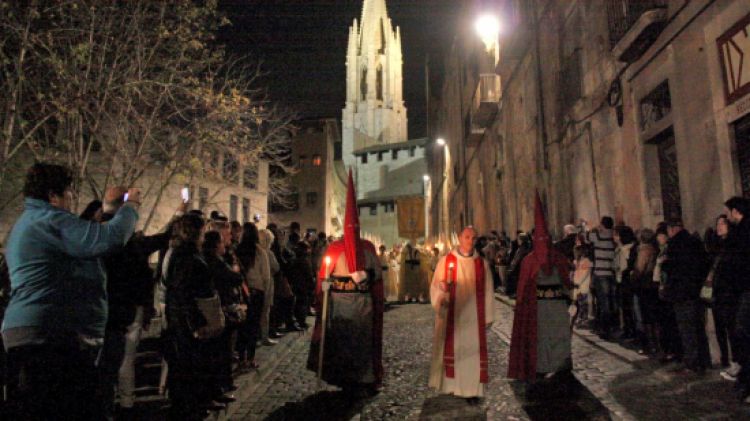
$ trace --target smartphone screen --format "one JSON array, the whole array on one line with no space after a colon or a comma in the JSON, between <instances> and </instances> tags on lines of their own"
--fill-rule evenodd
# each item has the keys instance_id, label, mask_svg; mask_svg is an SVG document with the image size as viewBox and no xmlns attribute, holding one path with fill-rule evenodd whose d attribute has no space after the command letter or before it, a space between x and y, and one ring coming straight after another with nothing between
<instances>
[{"instance_id":1,"label":"smartphone screen","mask_svg":"<svg viewBox=\"0 0 750 421\"><path fill-rule=\"evenodd\" d=\"M124 197L124 201L127 202L129 198L129 193L125 193Z\"/></svg>"},{"instance_id":2,"label":"smartphone screen","mask_svg":"<svg viewBox=\"0 0 750 421\"><path fill-rule=\"evenodd\" d=\"M181 191L181 194L183 202L187 203L189 200L189 190L187 187L183 187Z\"/></svg>"}]
</instances>

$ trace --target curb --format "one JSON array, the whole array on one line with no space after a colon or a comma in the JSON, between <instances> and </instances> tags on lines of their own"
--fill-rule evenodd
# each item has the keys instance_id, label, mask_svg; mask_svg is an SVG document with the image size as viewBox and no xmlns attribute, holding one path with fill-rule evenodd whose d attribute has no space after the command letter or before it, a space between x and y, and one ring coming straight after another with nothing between
<instances>
[{"instance_id":1,"label":"curb","mask_svg":"<svg viewBox=\"0 0 750 421\"><path fill-rule=\"evenodd\" d=\"M590 332L578 329L573 329L573 334L588 343L608 353L613 356L630 364L640 367L641 364L650 361L648 357L620 346L617 342L610 342L603 340L596 335ZM515 300L500 293L495 293L495 299L511 308L515 308Z\"/></svg>"}]
</instances>

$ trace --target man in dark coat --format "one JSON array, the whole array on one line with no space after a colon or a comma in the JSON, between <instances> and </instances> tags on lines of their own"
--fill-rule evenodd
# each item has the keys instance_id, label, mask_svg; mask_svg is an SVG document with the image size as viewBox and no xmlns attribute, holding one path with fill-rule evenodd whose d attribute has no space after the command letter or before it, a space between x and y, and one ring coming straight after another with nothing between
<instances>
[{"instance_id":1,"label":"man in dark coat","mask_svg":"<svg viewBox=\"0 0 750 421\"><path fill-rule=\"evenodd\" d=\"M684 352L683 361L688 372L704 373L705 369L710 367L710 357L707 338L705 331L705 311L700 299L700 291L707 274L708 258L702 243L683 228L682 221L674 219L668 222L668 231L669 239L667 244L666 259L662 265L662 270L666 277L663 296L672 303L675 311Z\"/></svg>"},{"instance_id":2,"label":"man in dark coat","mask_svg":"<svg viewBox=\"0 0 750 421\"><path fill-rule=\"evenodd\" d=\"M119 391L121 408L128 409L133 408L135 381L134 364L135 354L143 331L147 329L154 314L154 276L148 261L150 255L169 246L169 234L161 233L146 237L141 231L132 236L126 245L103 259L107 275L108 315L103 348L99 365L103 377L103 405L107 414L111 415L113 409L115 385ZM112 219L119 208L123 204L121 198L104 198L102 221L106 222Z\"/></svg>"},{"instance_id":3,"label":"man in dark coat","mask_svg":"<svg viewBox=\"0 0 750 421\"><path fill-rule=\"evenodd\" d=\"M727 215L732 226L725 244L727 259L724 263L727 267L725 272L732 275L731 280L732 288L736 290L739 295L739 302L736 317L736 333L739 344L738 356L737 360L741 368L737 377L736 390L738 397L748 403L747 399L750 394L750 262L750 216L750 200L739 197L733 197L726 201Z\"/></svg>"}]
</instances>

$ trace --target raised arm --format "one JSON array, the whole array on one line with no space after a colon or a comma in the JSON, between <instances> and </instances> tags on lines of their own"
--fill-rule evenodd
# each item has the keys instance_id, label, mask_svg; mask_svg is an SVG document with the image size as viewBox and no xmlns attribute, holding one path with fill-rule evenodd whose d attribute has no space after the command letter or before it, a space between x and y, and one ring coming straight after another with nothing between
<instances>
[{"instance_id":1,"label":"raised arm","mask_svg":"<svg viewBox=\"0 0 750 421\"><path fill-rule=\"evenodd\" d=\"M61 213L52 220L60 235L60 246L64 253L77 258L89 258L98 257L126 244L133 232L139 215L133 206L127 204L122 206L111 220L104 224L83 220L72 214Z\"/></svg>"}]
</instances>

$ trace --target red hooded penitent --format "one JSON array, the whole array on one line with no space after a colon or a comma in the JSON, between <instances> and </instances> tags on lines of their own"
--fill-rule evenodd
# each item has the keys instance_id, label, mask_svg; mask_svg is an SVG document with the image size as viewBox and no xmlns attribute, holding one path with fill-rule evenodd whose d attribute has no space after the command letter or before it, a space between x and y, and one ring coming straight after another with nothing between
<instances>
[{"instance_id":1,"label":"red hooded penitent","mask_svg":"<svg viewBox=\"0 0 750 421\"><path fill-rule=\"evenodd\" d=\"M356 198L356 193L350 168L348 176L346 211L344 221L344 235L343 240L339 240L330 244L320 265L317 282L316 293L318 298L316 308L317 312L316 321L311 341L315 343L320 341L320 329L322 309L322 281L335 271L339 274L367 270L366 254L371 254L373 263L379 265L376 248L371 242L360 238L360 226ZM376 384L381 384L383 375L382 358L382 333L384 305L384 293L382 278L371 281L370 292L373 303L373 364L375 368ZM336 270L342 252L345 258L346 271ZM326 259L330 259L330 265L325 264Z\"/></svg>"},{"instance_id":2,"label":"red hooded penitent","mask_svg":"<svg viewBox=\"0 0 750 421\"><path fill-rule=\"evenodd\" d=\"M510 351L508 377L533 382L536 378L537 348L537 308L536 281L539 270L543 270L547 274L551 273L552 268L557 268L557 272L567 288L571 286L568 278L569 268L569 263L566 257L552 247L541 201L537 191L535 206L535 228L533 238L533 251L523 260L518 284Z\"/></svg>"}]
</instances>

